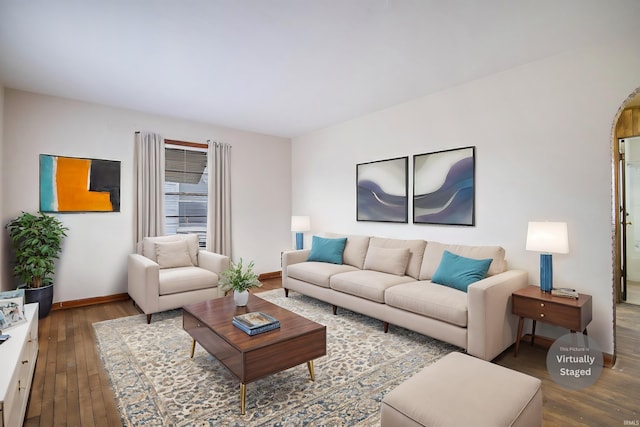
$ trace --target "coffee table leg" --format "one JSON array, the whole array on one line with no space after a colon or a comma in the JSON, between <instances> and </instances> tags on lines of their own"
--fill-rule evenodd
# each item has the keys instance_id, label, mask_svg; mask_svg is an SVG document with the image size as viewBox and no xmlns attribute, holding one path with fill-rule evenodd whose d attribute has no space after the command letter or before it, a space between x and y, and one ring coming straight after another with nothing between
<instances>
[{"instance_id":1,"label":"coffee table leg","mask_svg":"<svg viewBox=\"0 0 640 427\"><path fill-rule=\"evenodd\" d=\"M309 361L308 360L307 364L310 375L312 381L315 381L314 367L313 360Z\"/></svg>"},{"instance_id":2,"label":"coffee table leg","mask_svg":"<svg viewBox=\"0 0 640 427\"><path fill-rule=\"evenodd\" d=\"M243 383L241 383L240 388L241 409L241 415L245 415L245 411L246 393L246 385Z\"/></svg>"},{"instance_id":3,"label":"coffee table leg","mask_svg":"<svg viewBox=\"0 0 640 427\"><path fill-rule=\"evenodd\" d=\"M192 341L192 343L190 357L191 358L195 357L194 356L196 341L194 338Z\"/></svg>"}]
</instances>

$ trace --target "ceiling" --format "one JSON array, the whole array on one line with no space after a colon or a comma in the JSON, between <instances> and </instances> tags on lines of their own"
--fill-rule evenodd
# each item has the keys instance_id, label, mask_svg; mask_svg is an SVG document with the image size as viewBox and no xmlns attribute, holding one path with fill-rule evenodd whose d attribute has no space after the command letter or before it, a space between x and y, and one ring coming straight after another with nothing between
<instances>
[{"instance_id":1,"label":"ceiling","mask_svg":"<svg viewBox=\"0 0 640 427\"><path fill-rule=\"evenodd\" d=\"M0 0L0 79L6 87L177 117L285 137L296 136L533 61L621 35L628 27L640 24L640 0L288 0L93 0Z\"/></svg>"}]
</instances>

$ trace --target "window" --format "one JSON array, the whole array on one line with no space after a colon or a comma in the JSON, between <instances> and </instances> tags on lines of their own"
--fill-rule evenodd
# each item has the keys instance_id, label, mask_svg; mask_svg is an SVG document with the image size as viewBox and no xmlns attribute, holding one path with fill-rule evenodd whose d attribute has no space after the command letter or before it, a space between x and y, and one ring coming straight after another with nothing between
<instances>
[{"instance_id":1,"label":"window","mask_svg":"<svg viewBox=\"0 0 640 427\"><path fill-rule=\"evenodd\" d=\"M203 144L183 143L179 141L167 141L165 151L165 181L164 186L165 222L166 234L183 234L194 233L198 234L200 247L205 247L206 241L208 190L207 146Z\"/></svg>"}]
</instances>

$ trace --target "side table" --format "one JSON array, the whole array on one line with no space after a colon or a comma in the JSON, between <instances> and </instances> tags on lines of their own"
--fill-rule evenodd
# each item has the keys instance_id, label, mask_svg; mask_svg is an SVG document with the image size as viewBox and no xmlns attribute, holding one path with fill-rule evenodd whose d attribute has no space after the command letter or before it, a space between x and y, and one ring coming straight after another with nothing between
<instances>
[{"instance_id":1,"label":"side table","mask_svg":"<svg viewBox=\"0 0 640 427\"><path fill-rule=\"evenodd\" d=\"M592 296L585 294L579 294L579 298L575 299L553 296L549 293L543 293L538 286L531 285L512 293L512 314L519 316L519 320L514 357L517 357L525 318L533 319L531 344L533 345L535 336L536 322L538 321L566 328L574 332L581 332L587 335L587 325L592 321Z\"/></svg>"}]
</instances>

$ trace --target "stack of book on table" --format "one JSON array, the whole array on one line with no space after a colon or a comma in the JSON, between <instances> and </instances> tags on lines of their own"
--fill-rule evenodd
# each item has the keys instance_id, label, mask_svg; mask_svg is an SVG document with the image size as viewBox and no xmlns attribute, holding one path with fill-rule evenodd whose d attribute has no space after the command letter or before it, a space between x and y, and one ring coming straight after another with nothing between
<instances>
[{"instance_id":1,"label":"stack of book on table","mask_svg":"<svg viewBox=\"0 0 640 427\"><path fill-rule=\"evenodd\" d=\"M565 288L555 288L551 290L551 294L554 296L562 297L566 298L577 299L579 298L579 294L575 289Z\"/></svg>"},{"instance_id":2,"label":"stack of book on table","mask_svg":"<svg viewBox=\"0 0 640 427\"><path fill-rule=\"evenodd\" d=\"M260 312L254 312L250 313L247 313L233 317L232 324L246 333L250 335L253 335L269 331L280 328L280 322L270 315Z\"/></svg>"}]
</instances>

